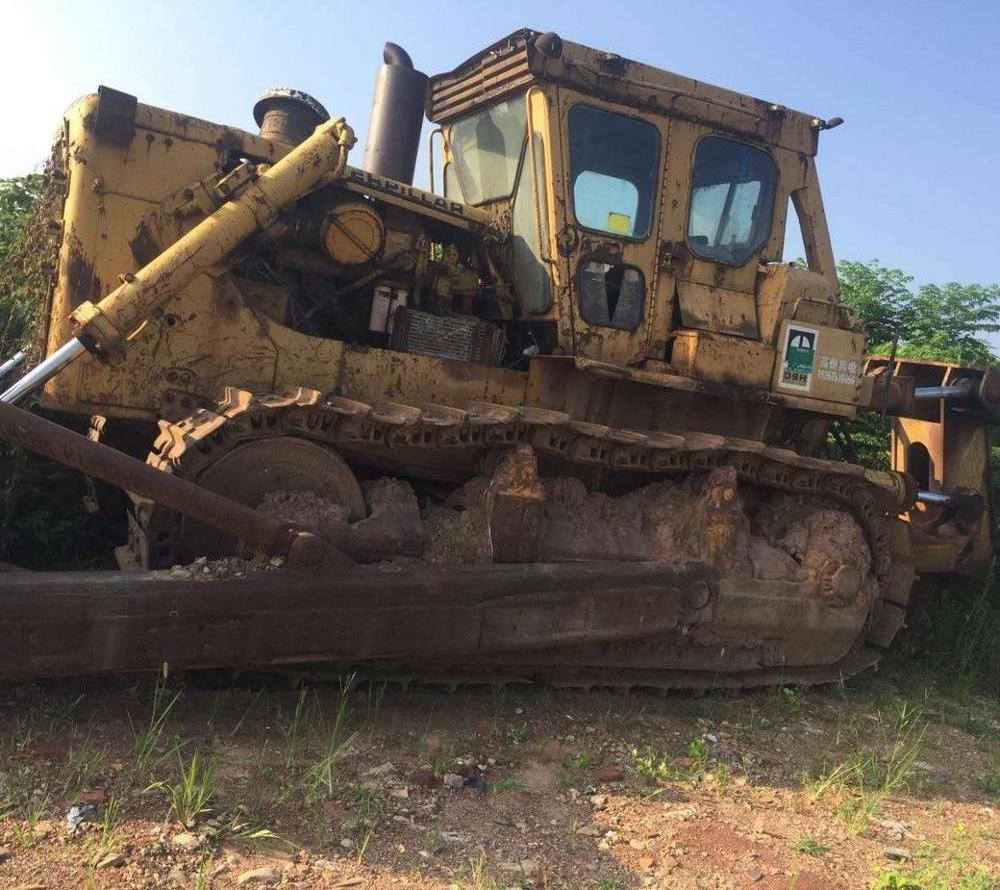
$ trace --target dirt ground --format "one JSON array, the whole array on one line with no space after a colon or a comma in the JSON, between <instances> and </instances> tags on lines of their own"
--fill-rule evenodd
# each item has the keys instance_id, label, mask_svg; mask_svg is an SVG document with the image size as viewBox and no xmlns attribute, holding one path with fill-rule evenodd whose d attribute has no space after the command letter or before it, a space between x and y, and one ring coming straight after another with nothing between
<instances>
[{"instance_id":1,"label":"dirt ground","mask_svg":"<svg viewBox=\"0 0 1000 890\"><path fill-rule=\"evenodd\" d=\"M291 681L213 675L0 686L0 888L218 888L243 887L390 888L743 888L990 888L1000 880L1000 701L945 695L918 669L892 667L844 685L810 690L786 688L694 698L511 686L448 691L335 681L297 688Z\"/></svg>"}]
</instances>

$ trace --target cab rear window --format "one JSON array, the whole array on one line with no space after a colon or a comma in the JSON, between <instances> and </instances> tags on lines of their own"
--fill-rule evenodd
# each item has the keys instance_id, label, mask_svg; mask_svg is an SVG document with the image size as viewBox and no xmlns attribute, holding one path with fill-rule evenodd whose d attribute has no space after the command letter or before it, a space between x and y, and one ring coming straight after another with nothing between
<instances>
[{"instance_id":1,"label":"cab rear window","mask_svg":"<svg viewBox=\"0 0 1000 890\"><path fill-rule=\"evenodd\" d=\"M769 153L753 146L721 137L707 136L697 142L692 173L692 185L687 230L687 240L691 250L698 257L731 265L742 265L765 244L770 233L778 171Z\"/></svg>"}]
</instances>

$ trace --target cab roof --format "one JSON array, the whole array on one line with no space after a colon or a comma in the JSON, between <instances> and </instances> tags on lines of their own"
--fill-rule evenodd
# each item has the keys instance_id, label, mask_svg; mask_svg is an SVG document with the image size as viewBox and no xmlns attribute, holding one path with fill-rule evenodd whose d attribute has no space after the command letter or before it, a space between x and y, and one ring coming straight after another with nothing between
<instances>
[{"instance_id":1,"label":"cab roof","mask_svg":"<svg viewBox=\"0 0 1000 890\"><path fill-rule=\"evenodd\" d=\"M535 82L560 83L600 98L669 117L693 120L768 146L778 146L809 155L816 155L819 130L824 122L820 118L579 44L562 40L553 34L525 28L511 34L472 56L452 71L431 77L426 113L433 123L448 123L477 108L490 104Z\"/></svg>"}]
</instances>

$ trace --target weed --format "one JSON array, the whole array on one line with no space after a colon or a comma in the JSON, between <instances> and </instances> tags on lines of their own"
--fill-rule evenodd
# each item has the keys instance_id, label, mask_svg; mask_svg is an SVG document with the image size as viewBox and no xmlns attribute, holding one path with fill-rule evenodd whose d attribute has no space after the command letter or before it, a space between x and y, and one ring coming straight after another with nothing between
<instances>
[{"instance_id":1,"label":"weed","mask_svg":"<svg viewBox=\"0 0 1000 890\"><path fill-rule=\"evenodd\" d=\"M182 695L180 689L171 696L166 684L168 673L167 665L165 663L154 688L152 705L148 720L140 729L135 726L130 712L126 712L135 740L133 746L133 756L136 772L145 775L163 758L156 755L163 735L168 717Z\"/></svg>"},{"instance_id":2,"label":"weed","mask_svg":"<svg viewBox=\"0 0 1000 890\"><path fill-rule=\"evenodd\" d=\"M896 869L885 869L880 871L870 885L870 890L925 890L921 884L917 881L901 874Z\"/></svg>"},{"instance_id":3,"label":"weed","mask_svg":"<svg viewBox=\"0 0 1000 890\"><path fill-rule=\"evenodd\" d=\"M470 861L470 878L471 882L469 885L470 890L502 890L502 885L498 883L488 875L486 867L487 859L484 851L479 850L476 855Z\"/></svg>"},{"instance_id":4,"label":"weed","mask_svg":"<svg viewBox=\"0 0 1000 890\"><path fill-rule=\"evenodd\" d=\"M435 827L427 831L424 836L421 845L421 849L426 852L433 854L439 853L445 849L447 845L446 840L441 830Z\"/></svg>"},{"instance_id":5,"label":"weed","mask_svg":"<svg viewBox=\"0 0 1000 890\"><path fill-rule=\"evenodd\" d=\"M106 801L102 815L100 826L100 835L98 843L98 856L102 857L117 847L120 839L120 811L118 802L116 798L112 797Z\"/></svg>"},{"instance_id":6,"label":"weed","mask_svg":"<svg viewBox=\"0 0 1000 890\"><path fill-rule=\"evenodd\" d=\"M491 735L496 736L500 735L503 716L503 706L506 693L506 687L503 682L494 680L491 684L491 697L490 701L491 707Z\"/></svg>"},{"instance_id":7,"label":"weed","mask_svg":"<svg viewBox=\"0 0 1000 890\"><path fill-rule=\"evenodd\" d=\"M662 751L655 749L651 746L647 746L641 753L637 748L632 747L631 752L633 760L633 766L637 774L644 779L651 785L656 785L669 780L671 771L668 758Z\"/></svg>"},{"instance_id":8,"label":"weed","mask_svg":"<svg viewBox=\"0 0 1000 890\"><path fill-rule=\"evenodd\" d=\"M373 837L379 821L387 808L387 801L384 796L374 791L358 786L347 786L345 797L348 804L354 811L354 817L344 822L344 828L349 831L357 831L360 835L357 846L357 857L360 864Z\"/></svg>"},{"instance_id":9,"label":"weed","mask_svg":"<svg viewBox=\"0 0 1000 890\"><path fill-rule=\"evenodd\" d=\"M318 761L307 770L302 783L306 791L307 798L314 798L321 789L325 789L328 796L332 796L334 791L336 767L353 741L354 734L347 735L347 725L349 698L354 679L353 673L341 685L340 694L334 718L324 748Z\"/></svg>"},{"instance_id":10,"label":"weed","mask_svg":"<svg viewBox=\"0 0 1000 890\"><path fill-rule=\"evenodd\" d=\"M594 764L591 754L587 749L582 749L574 755L565 757L562 764L563 768L557 782L561 788L574 787L583 783L589 775Z\"/></svg>"},{"instance_id":11,"label":"weed","mask_svg":"<svg viewBox=\"0 0 1000 890\"><path fill-rule=\"evenodd\" d=\"M24 805L22 821L12 823L10 827L15 839L19 845L26 849L33 847L37 841L35 830L40 817L48 802L32 795Z\"/></svg>"},{"instance_id":12,"label":"weed","mask_svg":"<svg viewBox=\"0 0 1000 890\"><path fill-rule=\"evenodd\" d=\"M941 860L924 856L912 869L902 872L894 868L880 870L870 885L870 890L996 890L996 881L980 866L969 867L961 859L949 858Z\"/></svg>"},{"instance_id":13,"label":"weed","mask_svg":"<svg viewBox=\"0 0 1000 890\"><path fill-rule=\"evenodd\" d=\"M995 693L1000 687L1000 656L994 642L1000 634L1000 572L994 564L983 581L951 578L934 600L933 610L927 623L923 645L923 659L950 684L950 693L961 701L978 689Z\"/></svg>"},{"instance_id":14,"label":"weed","mask_svg":"<svg viewBox=\"0 0 1000 890\"><path fill-rule=\"evenodd\" d=\"M704 739L699 737L692 740L687 747L687 755L693 763L694 772L704 772L706 768L708 759L708 747Z\"/></svg>"},{"instance_id":15,"label":"weed","mask_svg":"<svg viewBox=\"0 0 1000 890\"><path fill-rule=\"evenodd\" d=\"M292 844L252 818L249 810L242 805L219 821L217 835L218 839L227 843L242 844L250 844L260 841L274 840L286 845L291 848Z\"/></svg>"},{"instance_id":16,"label":"weed","mask_svg":"<svg viewBox=\"0 0 1000 890\"><path fill-rule=\"evenodd\" d=\"M440 778L444 775L447 770L447 765L451 758L446 753L442 747L438 747L434 751L431 762L431 767L435 777Z\"/></svg>"},{"instance_id":17,"label":"weed","mask_svg":"<svg viewBox=\"0 0 1000 890\"><path fill-rule=\"evenodd\" d=\"M848 797L837 806L837 814L852 833L857 834L864 832L870 821L876 814L878 810L877 803L874 795L862 792Z\"/></svg>"},{"instance_id":18,"label":"weed","mask_svg":"<svg viewBox=\"0 0 1000 890\"><path fill-rule=\"evenodd\" d=\"M253 712L258 701L263 693L264 689L262 686L254 696L249 705L243 711L239 719L229 733L229 737L234 737L244 723Z\"/></svg>"},{"instance_id":19,"label":"weed","mask_svg":"<svg viewBox=\"0 0 1000 890\"><path fill-rule=\"evenodd\" d=\"M209 862L208 857L203 857L199 865L194 886L194 890L206 890L207 886L207 869Z\"/></svg>"},{"instance_id":20,"label":"weed","mask_svg":"<svg viewBox=\"0 0 1000 890\"><path fill-rule=\"evenodd\" d=\"M787 709L791 713L795 713L800 709L802 698L799 692L794 687L783 685L777 688Z\"/></svg>"},{"instance_id":21,"label":"weed","mask_svg":"<svg viewBox=\"0 0 1000 890\"><path fill-rule=\"evenodd\" d=\"M365 725L370 728L374 728L376 722L383 702L387 687L387 681L383 681L376 683L369 683L367 689L366 707L365 716Z\"/></svg>"},{"instance_id":22,"label":"weed","mask_svg":"<svg viewBox=\"0 0 1000 890\"><path fill-rule=\"evenodd\" d=\"M284 739L284 765L287 770L294 769L297 765L304 730L308 724L311 710L311 704L308 699L308 690L304 688L300 691L293 714L289 721L278 720L279 731Z\"/></svg>"},{"instance_id":23,"label":"weed","mask_svg":"<svg viewBox=\"0 0 1000 890\"><path fill-rule=\"evenodd\" d=\"M154 783L149 789L165 788L170 802L170 811L180 823L187 825L196 820L199 815L206 812L213 793L214 777L214 765L211 759L202 756L201 750L195 750L189 763L185 765L178 750L177 756L180 769L180 777L178 782L172 784Z\"/></svg>"},{"instance_id":24,"label":"weed","mask_svg":"<svg viewBox=\"0 0 1000 890\"><path fill-rule=\"evenodd\" d=\"M92 777L102 772L105 761L108 755L108 748L99 748L95 746L89 736L85 736L71 745L65 764L65 769L63 773L62 796L69 799L74 797L90 783Z\"/></svg>"},{"instance_id":25,"label":"weed","mask_svg":"<svg viewBox=\"0 0 1000 890\"><path fill-rule=\"evenodd\" d=\"M28 714L17 714L11 729L10 742L10 746L16 753L21 754L29 747L36 737L36 733L33 722Z\"/></svg>"},{"instance_id":26,"label":"weed","mask_svg":"<svg viewBox=\"0 0 1000 890\"><path fill-rule=\"evenodd\" d=\"M730 782L730 775L728 767L723 763L719 762L711 773L716 786L720 791L724 792L728 789Z\"/></svg>"},{"instance_id":27,"label":"weed","mask_svg":"<svg viewBox=\"0 0 1000 890\"><path fill-rule=\"evenodd\" d=\"M920 752L926 731L926 724L921 718L921 711L904 702L888 718L879 710L874 717L879 729L873 742L865 743L859 737L857 749L847 758L821 774L813 789L813 799L817 800L830 789L854 788L860 791L880 795L891 794L905 787L910 768Z\"/></svg>"},{"instance_id":28,"label":"weed","mask_svg":"<svg viewBox=\"0 0 1000 890\"><path fill-rule=\"evenodd\" d=\"M830 849L807 835L800 835L793 845L793 849L797 852L816 857L823 857Z\"/></svg>"},{"instance_id":29,"label":"weed","mask_svg":"<svg viewBox=\"0 0 1000 890\"><path fill-rule=\"evenodd\" d=\"M511 792L522 791L527 788L521 779L515 776L509 776L500 779L492 785L492 791L498 794L506 792Z\"/></svg>"},{"instance_id":30,"label":"weed","mask_svg":"<svg viewBox=\"0 0 1000 890\"><path fill-rule=\"evenodd\" d=\"M1000 764L986 766L983 771L977 778L977 784L980 790L985 796L994 800L1000 801Z\"/></svg>"}]
</instances>

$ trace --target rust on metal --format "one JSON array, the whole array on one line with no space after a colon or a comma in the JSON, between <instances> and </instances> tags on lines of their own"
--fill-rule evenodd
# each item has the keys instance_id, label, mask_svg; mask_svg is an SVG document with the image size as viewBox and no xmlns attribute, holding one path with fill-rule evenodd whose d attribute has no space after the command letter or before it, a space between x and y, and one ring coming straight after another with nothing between
<instances>
[{"instance_id":1,"label":"rust on metal","mask_svg":"<svg viewBox=\"0 0 1000 890\"><path fill-rule=\"evenodd\" d=\"M90 572L8 574L0 591L0 678L156 670L166 661L172 669L264 666L290 662L331 661L357 665L376 660L419 661L437 658L489 656L641 639L698 622L697 611L687 607L684 593L693 585L716 585L716 575L707 568L644 563L628 564L580 563L423 568L420 572L374 569L292 574L279 586L270 573L232 580L200 581L167 579L161 574Z\"/></svg>"}]
</instances>

